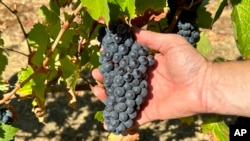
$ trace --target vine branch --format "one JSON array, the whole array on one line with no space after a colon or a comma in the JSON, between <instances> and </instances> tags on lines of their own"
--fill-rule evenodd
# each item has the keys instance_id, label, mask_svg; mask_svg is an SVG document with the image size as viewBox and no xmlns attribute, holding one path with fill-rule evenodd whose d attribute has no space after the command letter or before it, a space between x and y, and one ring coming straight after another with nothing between
<instances>
[{"instance_id":1,"label":"vine branch","mask_svg":"<svg viewBox=\"0 0 250 141\"><path fill-rule=\"evenodd\" d=\"M54 52L58 44L66 30L70 27L70 25L79 12L82 10L83 7L80 3L79 5L75 11L74 11L69 20L65 21L62 26L57 36L55 41L52 45L51 49L46 57L43 62L43 66L42 67L46 69L47 69L47 65L49 60Z\"/></svg>"},{"instance_id":2,"label":"vine branch","mask_svg":"<svg viewBox=\"0 0 250 141\"><path fill-rule=\"evenodd\" d=\"M10 92L3 95L3 97L0 101L0 105L5 103L9 103L10 100L13 96L14 98L15 93L28 82L38 73L41 72L42 69L39 69L33 73L27 78L23 81L17 84L14 89Z\"/></svg>"},{"instance_id":3,"label":"vine branch","mask_svg":"<svg viewBox=\"0 0 250 141\"><path fill-rule=\"evenodd\" d=\"M23 25L18 15L18 11L16 9L16 4L14 4L14 10L13 10L3 2L0 0L0 2L4 7L8 9L8 11L9 11L16 16L16 18L20 26L26 40L26 41L30 55L32 51L31 49L31 46L29 44L27 39L28 35L25 30Z\"/></svg>"}]
</instances>

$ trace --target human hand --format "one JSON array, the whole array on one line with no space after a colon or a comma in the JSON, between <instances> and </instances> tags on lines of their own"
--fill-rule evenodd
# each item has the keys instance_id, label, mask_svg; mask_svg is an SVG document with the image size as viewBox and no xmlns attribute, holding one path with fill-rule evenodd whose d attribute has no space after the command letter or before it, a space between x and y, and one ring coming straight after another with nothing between
<instances>
[{"instance_id":1,"label":"human hand","mask_svg":"<svg viewBox=\"0 0 250 141\"><path fill-rule=\"evenodd\" d=\"M138 43L145 45L152 49L159 51L160 52L155 54L155 65L148 70L148 95L141 109L138 114L136 121L136 125L141 125L148 122L156 120L170 119L183 117L192 115L206 111L206 103L203 95L202 94L203 86L203 82L206 72L208 65L208 61L191 46L185 39L178 35L174 34L164 34L147 31L145 31L138 29L134 29L135 36ZM93 93L103 102L107 97L104 87L97 86L93 88ZM93 78L102 83L103 78L98 69L92 71Z\"/></svg>"}]
</instances>

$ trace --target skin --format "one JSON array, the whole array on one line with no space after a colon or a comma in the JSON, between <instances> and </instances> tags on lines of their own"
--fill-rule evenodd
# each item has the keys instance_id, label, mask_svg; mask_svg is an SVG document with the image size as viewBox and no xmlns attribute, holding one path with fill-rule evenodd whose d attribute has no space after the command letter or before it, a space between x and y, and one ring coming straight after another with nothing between
<instances>
[{"instance_id":1,"label":"skin","mask_svg":"<svg viewBox=\"0 0 250 141\"><path fill-rule=\"evenodd\" d=\"M162 120L171 119L189 116L202 113L214 113L228 115L250 116L250 110L245 110L250 108L250 104L249 100L250 96L249 92L250 86L249 79L250 81L250 61L246 61L214 63L207 60L181 36L174 34L164 34L141 30L137 28L133 29L137 42L159 52L155 54L155 65L148 70L148 81L149 85L148 90L148 95L146 100L138 114L136 121L137 126L156 120ZM103 101L107 98L104 88L101 86L95 86L92 90L96 97ZM92 73L93 78L102 83L103 78L98 69L94 69Z\"/></svg>"}]
</instances>

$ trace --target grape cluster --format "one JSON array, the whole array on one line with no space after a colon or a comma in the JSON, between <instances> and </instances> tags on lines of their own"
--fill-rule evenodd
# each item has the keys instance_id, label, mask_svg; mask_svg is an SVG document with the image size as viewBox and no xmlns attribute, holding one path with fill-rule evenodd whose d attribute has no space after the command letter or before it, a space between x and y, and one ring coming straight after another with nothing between
<instances>
[{"instance_id":1,"label":"grape cluster","mask_svg":"<svg viewBox=\"0 0 250 141\"><path fill-rule=\"evenodd\" d=\"M6 108L2 108L1 110L0 108L0 122L6 123L7 124L11 124L13 120L13 115L12 111Z\"/></svg>"},{"instance_id":2,"label":"grape cluster","mask_svg":"<svg viewBox=\"0 0 250 141\"><path fill-rule=\"evenodd\" d=\"M182 36L191 44L195 47L196 47L196 44L199 40L199 36L200 38L199 34L200 34L195 22L196 20L196 15L195 17L196 13L195 12L187 11L183 10L179 18L177 25L177 34L181 35Z\"/></svg>"},{"instance_id":3,"label":"grape cluster","mask_svg":"<svg viewBox=\"0 0 250 141\"><path fill-rule=\"evenodd\" d=\"M99 58L99 62L101 63L100 71L104 78L103 82L108 98L104 101L105 107L103 115L107 129L111 132L118 134L123 133L129 128L133 126L133 120L137 117L137 112L142 104L144 99L147 95L147 76L146 72L148 67L154 65L154 60L153 55L149 54L149 50L146 46L142 46L135 41L134 40L131 33L131 29L129 25L121 23L117 23L111 28L105 28L101 33L105 36L98 38L101 42L102 51Z\"/></svg>"},{"instance_id":4,"label":"grape cluster","mask_svg":"<svg viewBox=\"0 0 250 141\"><path fill-rule=\"evenodd\" d=\"M192 8L193 9L187 10L182 10L182 11L178 18L177 23L173 31L173 33L176 33L182 36L191 44L195 47L196 47L196 43L199 41L200 37L200 33L198 28L196 25L197 14L196 11L199 5L197 5ZM179 6L177 1L175 0L168 0L168 4L170 9L170 13L167 15L168 23L170 24L174 17L176 11L178 7ZM186 0L188 6L191 2L190 0Z\"/></svg>"}]
</instances>

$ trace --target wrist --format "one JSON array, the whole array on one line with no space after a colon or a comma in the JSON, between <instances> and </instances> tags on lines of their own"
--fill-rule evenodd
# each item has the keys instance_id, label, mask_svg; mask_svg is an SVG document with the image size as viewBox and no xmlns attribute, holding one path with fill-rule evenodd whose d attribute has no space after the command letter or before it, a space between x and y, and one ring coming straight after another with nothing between
<instances>
[{"instance_id":1,"label":"wrist","mask_svg":"<svg viewBox=\"0 0 250 141\"><path fill-rule=\"evenodd\" d=\"M213 102L213 99L211 95L212 94L211 90L212 84L212 78L211 78L213 73L214 65L214 63L212 62L208 62L207 65L207 67L203 78L201 94L201 100L202 104L200 113L211 113L212 110L213 112L213 107L211 106L214 104L210 102Z\"/></svg>"}]
</instances>

